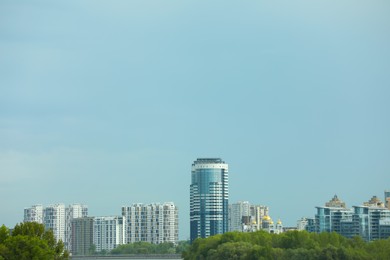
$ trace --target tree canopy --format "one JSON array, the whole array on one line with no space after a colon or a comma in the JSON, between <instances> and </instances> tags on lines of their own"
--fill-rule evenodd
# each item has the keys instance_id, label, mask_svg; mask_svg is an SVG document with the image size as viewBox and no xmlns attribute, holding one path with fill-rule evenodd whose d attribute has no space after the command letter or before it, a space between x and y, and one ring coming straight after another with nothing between
<instances>
[{"instance_id":1,"label":"tree canopy","mask_svg":"<svg viewBox=\"0 0 390 260\"><path fill-rule=\"evenodd\" d=\"M196 239L188 249L182 255L185 260L228 259L278 259L282 260L287 259L297 260L324 259L358 259L362 260L369 259L390 259L390 239L384 240L378 240L371 242L365 242L359 237L355 237L351 239L346 238L336 233L309 233L305 231L291 231L280 234L270 234L263 231L250 233L232 232L214 236L204 239Z\"/></svg>"},{"instance_id":2,"label":"tree canopy","mask_svg":"<svg viewBox=\"0 0 390 260\"><path fill-rule=\"evenodd\" d=\"M4 259L11 260L53 260L51 259L59 260L68 259L69 253L64 249L64 245L61 240L57 242L51 230L45 230L45 227L41 224L34 222L24 222L16 225L11 233L8 228L3 225L0 228L0 260Z\"/></svg>"},{"instance_id":3,"label":"tree canopy","mask_svg":"<svg viewBox=\"0 0 390 260\"><path fill-rule=\"evenodd\" d=\"M174 254L181 253L188 248L190 242L186 241L181 241L176 245L173 243L165 242L167 243L154 244L146 242L137 242L123 245L119 245L116 249L111 250L110 254L114 255L129 254Z\"/></svg>"}]
</instances>

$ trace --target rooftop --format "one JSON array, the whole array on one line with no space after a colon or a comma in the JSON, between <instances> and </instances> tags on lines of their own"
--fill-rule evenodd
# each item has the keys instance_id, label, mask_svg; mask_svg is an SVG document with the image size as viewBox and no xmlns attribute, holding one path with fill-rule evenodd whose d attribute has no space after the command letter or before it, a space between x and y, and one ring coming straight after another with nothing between
<instances>
[{"instance_id":1,"label":"rooftop","mask_svg":"<svg viewBox=\"0 0 390 260\"><path fill-rule=\"evenodd\" d=\"M224 164L225 162L220 158L197 158L196 162L195 160L194 163L195 164L205 164L216 163L220 163Z\"/></svg>"}]
</instances>

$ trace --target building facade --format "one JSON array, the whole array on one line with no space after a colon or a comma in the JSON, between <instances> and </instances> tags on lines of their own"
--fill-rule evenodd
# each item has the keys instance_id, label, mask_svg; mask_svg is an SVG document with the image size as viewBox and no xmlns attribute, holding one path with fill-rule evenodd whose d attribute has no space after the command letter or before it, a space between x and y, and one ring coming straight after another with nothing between
<instances>
[{"instance_id":1,"label":"building facade","mask_svg":"<svg viewBox=\"0 0 390 260\"><path fill-rule=\"evenodd\" d=\"M167 242L178 243L178 208L171 202L161 204L157 203L149 204L140 204L140 203L122 207L122 211L124 235L123 243L144 242L149 242L155 244Z\"/></svg>"},{"instance_id":2,"label":"building facade","mask_svg":"<svg viewBox=\"0 0 390 260\"><path fill-rule=\"evenodd\" d=\"M190 236L191 242L198 238L205 238L214 235L224 233L228 231L228 200L229 196L228 191L228 164L227 164L219 158L199 158L192 164L190 192Z\"/></svg>"},{"instance_id":3,"label":"building facade","mask_svg":"<svg viewBox=\"0 0 390 260\"><path fill-rule=\"evenodd\" d=\"M259 205L253 205L246 201L229 204L229 231L241 231L248 232L260 230L262 229L262 221L265 216L269 216L269 209L267 206Z\"/></svg>"},{"instance_id":4,"label":"building facade","mask_svg":"<svg viewBox=\"0 0 390 260\"><path fill-rule=\"evenodd\" d=\"M88 216L88 208L86 205L80 204L72 204L65 208L65 238L64 242L65 248L69 250L70 251L72 251L72 220L74 219L86 217Z\"/></svg>"},{"instance_id":5,"label":"building facade","mask_svg":"<svg viewBox=\"0 0 390 260\"><path fill-rule=\"evenodd\" d=\"M353 211L346 208L346 204L342 201L335 195L330 201L326 203L324 207L317 207L317 214L315 215L316 223L316 230L318 233L325 232L334 232L341 233L341 224L342 220L347 219L351 219Z\"/></svg>"},{"instance_id":6,"label":"building facade","mask_svg":"<svg viewBox=\"0 0 390 260\"><path fill-rule=\"evenodd\" d=\"M85 217L88 215L88 209L86 205L80 204L73 204L66 207L61 203L50 205L45 207L39 204L24 209L24 222L35 222L39 223L44 224L45 228L52 230L55 237L57 241L62 240L64 243L65 248L70 251L72 250L72 220L76 218Z\"/></svg>"},{"instance_id":7,"label":"building facade","mask_svg":"<svg viewBox=\"0 0 390 260\"><path fill-rule=\"evenodd\" d=\"M52 230L55 237L58 242L60 240L65 241L65 233L66 225L65 220L66 222L65 213L65 205L63 204L54 204L48 206L44 208L43 213L43 225L44 223L46 229L48 229Z\"/></svg>"},{"instance_id":8,"label":"building facade","mask_svg":"<svg viewBox=\"0 0 390 260\"><path fill-rule=\"evenodd\" d=\"M24 209L24 222L36 222L42 224L43 222L43 206L39 204L29 207Z\"/></svg>"},{"instance_id":9,"label":"building facade","mask_svg":"<svg viewBox=\"0 0 390 260\"><path fill-rule=\"evenodd\" d=\"M307 231L313 231L318 233L323 232L336 232L346 237L351 238L358 235L367 241L371 241L379 239L386 239L390 237L390 211L378 197L374 196L367 202L365 202L360 206L353 206L352 209L348 209L345 204L335 196L331 201L327 203L325 207L317 207L317 213L315 216L314 223L310 222L308 217L306 222L304 218L300 226L304 226Z\"/></svg>"},{"instance_id":10,"label":"building facade","mask_svg":"<svg viewBox=\"0 0 390 260\"><path fill-rule=\"evenodd\" d=\"M72 243L71 251L72 255L88 255L92 253L94 248L93 239L94 217L83 217L81 218L76 218L72 219L71 223L72 235Z\"/></svg>"},{"instance_id":11,"label":"building facade","mask_svg":"<svg viewBox=\"0 0 390 260\"><path fill-rule=\"evenodd\" d=\"M304 230L310 232L316 232L316 220L317 219L313 218L304 217L297 221L297 230L303 231Z\"/></svg>"},{"instance_id":12,"label":"building facade","mask_svg":"<svg viewBox=\"0 0 390 260\"><path fill-rule=\"evenodd\" d=\"M229 231L243 231L243 225L246 221L245 220L246 218L250 218L250 203L247 201L239 201L239 202L231 204L229 204L229 213L228 217L229 227Z\"/></svg>"},{"instance_id":13,"label":"building facade","mask_svg":"<svg viewBox=\"0 0 390 260\"><path fill-rule=\"evenodd\" d=\"M102 217L95 217L93 223L93 243L95 246L96 252L109 251L115 248L119 245L123 244L123 218L119 216L106 216Z\"/></svg>"}]
</instances>

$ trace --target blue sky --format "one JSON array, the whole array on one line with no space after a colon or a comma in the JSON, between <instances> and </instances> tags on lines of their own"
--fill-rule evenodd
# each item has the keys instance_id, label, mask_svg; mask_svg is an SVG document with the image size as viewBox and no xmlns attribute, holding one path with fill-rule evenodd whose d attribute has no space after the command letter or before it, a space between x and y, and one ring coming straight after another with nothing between
<instances>
[{"instance_id":1,"label":"blue sky","mask_svg":"<svg viewBox=\"0 0 390 260\"><path fill-rule=\"evenodd\" d=\"M314 216L316 205L322 205L336 194L350 206L360 204L374 195L383 196L383 191L390 188L390 1L329 0L325 1L124 1L0 1L0 223L12 226L23 219L23 208L33 204L70 203L80 202L89 205L90 215L120 215L120 206L138 202L146 203L172 201L180 207L180 239L189 238L189 191L191 163L199 157L221 157L229 164L230 202L245 200L255 204L269 205L272 218L281 218L285 225L293 226L301 216Z\"/></svg>"}]
</instances>

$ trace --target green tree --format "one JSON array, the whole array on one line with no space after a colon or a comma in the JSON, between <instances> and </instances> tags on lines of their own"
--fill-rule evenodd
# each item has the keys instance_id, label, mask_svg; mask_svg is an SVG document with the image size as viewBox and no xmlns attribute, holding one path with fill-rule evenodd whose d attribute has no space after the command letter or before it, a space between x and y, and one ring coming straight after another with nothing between
<instances>
[{"instance_id":1,"label":"green tree","mask_svg":"<svg viewBox=\"0 0 390 260\"><path fill-rule=\"evenodd\" d=\"M8 238L10 233L8 228L4 225L3 224L0 228L0 244L4 243L4 241Z\"/></svg>"},{"instance_id":2,"label":"green tree","mask_svg":"<svg viewBox=\"0 0 390 260\"><path fill-rule=\"evenodd\" d=\"M68 259L69 253L64 248L64 244L60 241L56 242L52 231L46 231L43 225L35 222L28 222L22 223L16 225L11 235L6 235L7 230L3 225L0 229L0 256L5 259L11 260L16 259L20 260L29 259L52 259L57 260Z\"/></svg>"},{"instance_id":3,"label":"green tree","mask_svg":"<svg viewBox=\"0 0 390 260\"><path fill-rule=\"evenodd\" d=\"M190 246L190 241L188 240L184 241L179 241L176 247L176 253L179 254L183 253L184 251L188 250L188 249Z\"/></svg>"}]
</instances>

